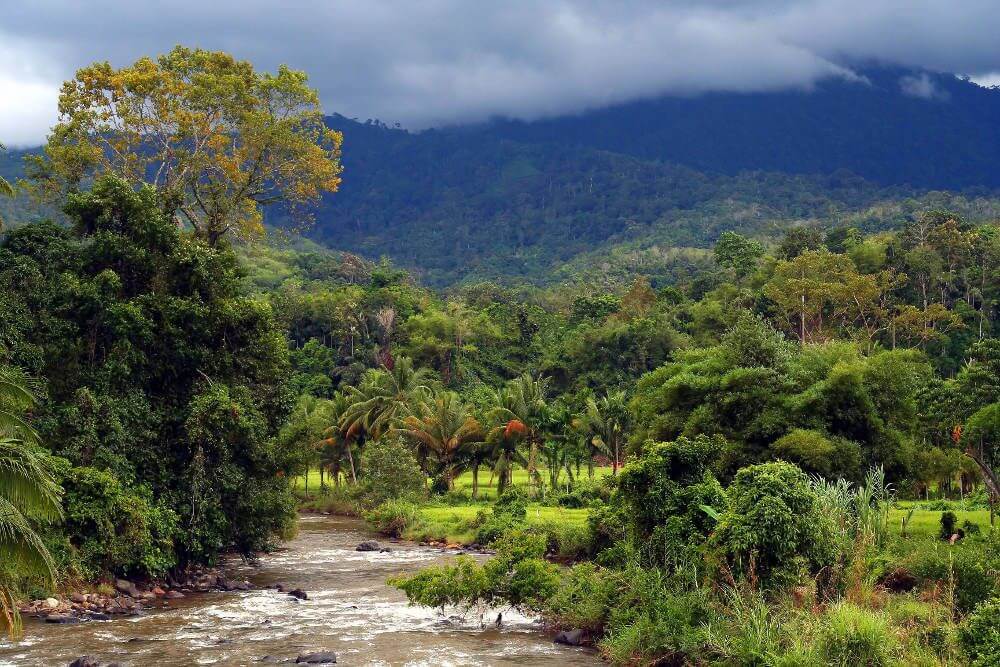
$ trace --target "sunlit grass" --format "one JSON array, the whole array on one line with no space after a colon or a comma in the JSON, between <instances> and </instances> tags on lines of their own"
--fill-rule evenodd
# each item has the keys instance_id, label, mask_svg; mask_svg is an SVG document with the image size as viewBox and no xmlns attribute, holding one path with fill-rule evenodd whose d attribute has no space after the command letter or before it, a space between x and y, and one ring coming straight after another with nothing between
<instances>
[{"instance_id":1,"label":"sunlit grass","mask_svg":"<svg viewBox=\"0 0 1000 667\"><path fill-rule=\"evenodd\" d=\"M483 501L496 500L496 492L497 480L491 469L484 467L479 470L479 483L478 498ZM293 479L293 488L304 491L307 487L310 491L319 491L321 482L319 470L315 469L309 471L307 486L305 474ZM467 471L455 479L455 490L471 495L473 486L472 471ZM522 468L515 468L512 474L512 482L515 486L527 489L531 487L532 483L527 471ZM611 467L596 467L594 473L595 479L603 477L611 474ZM539 472L543 480L548 483L548 470L540 467ZM328 475L324 475L324 482L326 486L333 486L333 481ZM585 469L581 469L581 478L586 479L588 474ZM561 483L565 482L566 477L562 474ZM342 474L342 484L344 479Z\"/></svg>"}]
</instances>

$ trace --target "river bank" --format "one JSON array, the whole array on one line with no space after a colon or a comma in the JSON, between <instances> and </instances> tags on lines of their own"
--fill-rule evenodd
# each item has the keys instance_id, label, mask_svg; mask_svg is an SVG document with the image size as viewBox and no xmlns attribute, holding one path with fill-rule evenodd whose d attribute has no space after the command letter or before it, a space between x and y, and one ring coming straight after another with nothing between
<instances>
[{"instance_id":1,"label":"river bank","mask_svg":"<svg viewBox=\"0 0 1000 667\"><path fill-rule=\"evenodd\" d=\"M601 665L595 653L554 644L535 620L504 611L501 627L495 627L495 618L444 616L433 610L409 606L402 593L385 585L388 578L453 558L451 550L379 538L391 551L356 551L358 544L373 537L361 520L333 516L301 515L299 535L277 552L262 557L256 566L235 562L225 568L225 575L234 581L249 581L252 591L208 592L172 601L169 608L150 607L133 616L67 625L47 624L38 619L25 619L25 640L17 644L0 641L0 665L66 665L81 655L91 655L105 664L183 666L194 664L253 665L265 660L293 663L301 653L331 651L338 655L338 664L391 665ZM302 588L308 598L302 601L276 589L279 585L288 590Z\"/></svg>"}]
</instances>

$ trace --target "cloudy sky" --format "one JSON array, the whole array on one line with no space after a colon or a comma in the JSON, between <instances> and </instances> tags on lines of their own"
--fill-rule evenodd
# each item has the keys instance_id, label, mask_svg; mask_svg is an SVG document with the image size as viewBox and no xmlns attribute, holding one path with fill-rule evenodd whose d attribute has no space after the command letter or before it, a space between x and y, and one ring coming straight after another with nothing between
<instances>
[{"instance_id":1,"label":"cloudy sky","mask_svg":"<svg viewBox=\"0 0 1000 667\"><path fill-rule=\"evenodd\" d=\"M372 117L413 128L482 119L497 114L526 118L570 112L661 93L694 94L708 90L748 91L807 86L826 76L852 77L851 63L873 59L971 75L982 82L1000 83L1000 14L995 0L511 0L328 0L324 2L237 0L171 0L162 3L136 0L34 0L5 3L0 15L0 141L17 146L40 142L55 119L58 86L79 67L97 59L124 65L143 55L155 55L178 43L228 51L265 69L284 63L308 71L328 110L364 119Z\"/></svg>"}]
</instances>

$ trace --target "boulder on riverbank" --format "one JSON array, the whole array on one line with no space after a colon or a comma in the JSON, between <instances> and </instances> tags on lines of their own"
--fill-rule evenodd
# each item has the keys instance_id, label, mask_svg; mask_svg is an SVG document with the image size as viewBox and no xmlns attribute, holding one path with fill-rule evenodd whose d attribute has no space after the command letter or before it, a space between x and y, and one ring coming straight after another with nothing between
<instances>
[{"instance_id":1,"label":"boulder on riverbank","mask_svg":"<svg viewBox=\"0 0 1000 667\"><path fill-rule=\"evenodd\" d=\"M574 629L560 632L554 637L554 642L557 643L570 646L579 646L583 645L586 638L584 631L580 629Z\"/></svg>"}]
</instances>

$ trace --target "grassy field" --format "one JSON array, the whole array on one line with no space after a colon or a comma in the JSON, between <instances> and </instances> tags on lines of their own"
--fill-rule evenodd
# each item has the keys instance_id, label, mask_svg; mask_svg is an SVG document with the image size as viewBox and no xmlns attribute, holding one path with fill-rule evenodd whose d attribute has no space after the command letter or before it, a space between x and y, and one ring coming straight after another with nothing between
<instances>
[{"instance_id":1,"label":"grassy field","mask_svg":"<svg viewBox=\"0 0 1000 667\"><path fill-rule=\"evenodd\" d=\"M409 539L443 541L448 543L467 544L475 542L475 531L471 525L478 513L488 507L481 504L468 504L457 506L428 506L420 508L420 522L407 535ZM541 525L558 526L563 529L578 529L578 533L585 530L588 513L587 509L571 509L529 504L526 517L528 525Z\"/></svg>"},{"instance_id":2,"label":"grassy field","mask_svg":"<svg viewBox=\"0 0 1000 667\"><path fill-rule=\"evenodd\" d=\"M479 471L479 499L485 501L491 501L496 499L496 479L491 479L491 470L484 468ZM455 489L471 494L472 490L472 473L467 471L455 479ZM520 468L515 468L512 475L513 485L520 487L530 487L531 483L527 470ZM318 470L310 470L308 477L308 489L312 492L320 489L320 475ZM294 479L293 485L296 490L306 490L306 477L302 475ZM611 467L596 467L595 472L595 479L611 474ZM548 470L540 467L539 471L543 480L548 481ZM327 475L325 482L328 486L333 484ZM586 470L581 469L582 478L586 479Z\"/></svg>"},{"instance_id":3,"label":"grassy field","mask_svg":"<svg viewBox=\"0 0 1000 667\"><path fill-rule=\"evenodd\" d=\"M474 531L468 526L479 511L487 508L496 497L496 480L492 480L489 469L480 471L479 488L479 502L445 506L429 505L420 509L422 527L419 534L411 536L416 539L430 539L464 543L472 542ZM531 504L528 513L528 521L536 523L557 522L572 526L582 526L586 521L587 509L569 509ZM907 526L907 534L912 537L935 537L939 534L942 511L916 509ZM978 525L982 531L990 530L989 510L964 510L956 509L957 527L968 521ZM891 530L894 535L900 535L901 523L914 501L900 501L890 514ZM456 490L471 494L472 476L470 472L466 472L454 481ZM518 487L530 487L530 480L525 469L515 469L512 482ZM312 494L320 489L319 470L310 471L308 487ZM595 477L602 477L612 473L610 467L595 469ZM295 488L302 492L305 488L305 477L301 476L294 481ZM541 469L541 474L547 481L547 470ZM327 477L326 484L331 486L331 481Z\"/></svg>"},{"instance_id":4,"label":"grassy field","mask_svg":"<svg viewBox=\"0 0 1000 667\"><path fill-rule=\"evenodd\" d=\"M939 534L942 511L916 509L907 526L907 534L917 537L924 536L933 537ZM964 522L969 521L978 525L983 532L989 530L990 524L990 515L989 510L953 510L957 518L956 526L961 527ZM907 501L900 501L898 509L891 510L890 517L894 534L900 534L902 520L907 514L911 503Z\"/></svg>"}]
</instances>

